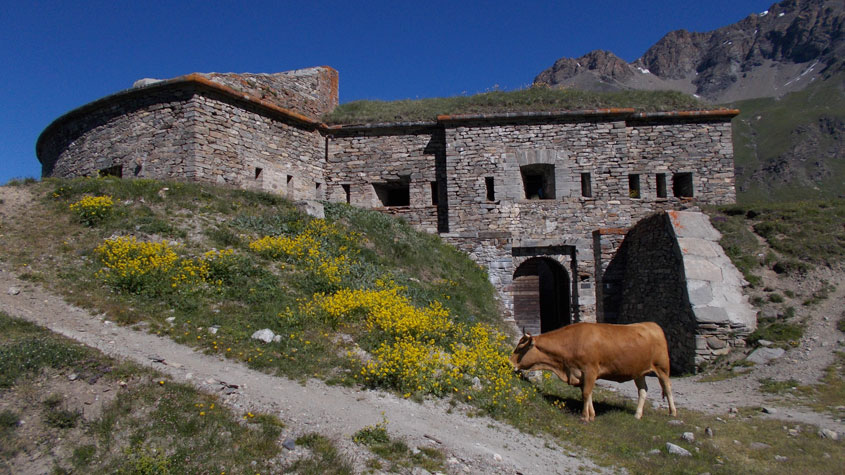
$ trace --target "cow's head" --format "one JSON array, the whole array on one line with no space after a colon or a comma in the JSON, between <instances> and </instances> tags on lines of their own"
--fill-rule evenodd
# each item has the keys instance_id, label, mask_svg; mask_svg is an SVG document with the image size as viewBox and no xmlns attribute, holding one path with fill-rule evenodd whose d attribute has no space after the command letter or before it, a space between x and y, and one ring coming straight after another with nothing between
<instances>
[{"instance_id":1,"label":"cow's head","mask_svg":"<svg viewBox=\"0 0 845 475\"><path fill-rule=\"evenodd\" d=\"M528 333L524 333L509 359L509 361L515 370L527 369L527 366L522 365L522 361L525 356L534 346L534 337Z\"/></svg>"}]
</instances>

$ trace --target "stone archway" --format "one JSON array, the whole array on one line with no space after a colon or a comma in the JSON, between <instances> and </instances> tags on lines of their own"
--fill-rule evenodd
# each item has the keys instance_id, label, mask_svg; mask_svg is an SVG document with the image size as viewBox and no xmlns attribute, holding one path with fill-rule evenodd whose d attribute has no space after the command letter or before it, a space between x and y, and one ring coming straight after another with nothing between
<instances>
[{"instance_id":1,"label":"stone archway","mask_svg":"<svg viewBox=\"0 0 845 475\"><path fill-rule=\"evenodd\" d=\"M559 263L553 259L545 257L535 257L527 260L517 267L514 273L512 287L513 291L514 319L519 328L533 334L543 333L567 325L571 323L570 294L570 278L565 268Z\"/></svg>"}]
</instances>

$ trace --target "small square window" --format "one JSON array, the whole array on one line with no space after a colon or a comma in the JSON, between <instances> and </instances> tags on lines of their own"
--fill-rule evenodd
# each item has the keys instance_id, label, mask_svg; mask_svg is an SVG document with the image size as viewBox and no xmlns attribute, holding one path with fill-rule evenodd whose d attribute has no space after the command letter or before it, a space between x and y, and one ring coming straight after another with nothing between
<instances>
[{"instance_id":1,"label":"small square window","mask_svg":"<svg viewBox=\"0 0 845 475\"><path fill-rule=\"evenodd\" d=\"M673 195L678 198L693 197L693 180L692 173L686 172L688 173L677 173L673 174Z\"/></svg>"},{"instance_id":2,"label":"small square window","mask_svg":"<svg viewBox=\"0 0 845 475\"><path fill-rule=\"evenodd\" d=\"M410 206L410 177L405 176L397 180L392 180L382 183L373 183L372 185L377 196L382 205L386 207L399 206Z\"/></svg>"},{"instance_id":3,"label":"small square window","mask_svg":"<svg viewBox=\"0 0 845 475\"><path fill-rule=\"evenodd\" d=\"M531 200L551 200L555 199L555 186L554 165L550 164L533 164L531 165L525 165L520 167L523 183L525 198Z\"/></svg>"}]
</instances>

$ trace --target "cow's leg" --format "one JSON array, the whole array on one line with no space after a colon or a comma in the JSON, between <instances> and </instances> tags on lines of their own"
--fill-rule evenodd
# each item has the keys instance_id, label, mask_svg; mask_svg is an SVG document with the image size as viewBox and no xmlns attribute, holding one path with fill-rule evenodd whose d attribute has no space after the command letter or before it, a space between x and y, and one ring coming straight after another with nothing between
<instances>
[{"instance_id":1,"label":"cow's leg","mask_svg":"<svg viewBox=\"0 0 845 475\"><path fill-rule=\"evenodd\" d=\"M583 371L582 374L582 398L584 402L584 405L582 413L582 419L585 423L595 419L595 412L592 399L592 392L595 384L596 378L595 374L592 372Z\"/></svg>"},{"instance_id":2,"label":"cow's leg","mask_svg":"<svg viewBox=\"0 0 845 475\"><path fill-rule=\"evenodd\" d=\"M677 412L673 397L670 379L669 378L668 372L658 369L656 371L663 393L664 397L666 397L668 401L669 407L669 411L672 416L677 416Z\"/></svg>"},{"instance_id":3,"label":"cow's leg","mask_svg":"<svg viewBox=\"0 0 845 475\"><path fill-rule=\"evenodd\" d=\"M635 384L638 389L638 401L637 408L635 414L635 418L638 419L642 418L643 411L647 396L647 385L646 381L645 376L640 376L634 380Z\"/></svg>"}]
</instances>

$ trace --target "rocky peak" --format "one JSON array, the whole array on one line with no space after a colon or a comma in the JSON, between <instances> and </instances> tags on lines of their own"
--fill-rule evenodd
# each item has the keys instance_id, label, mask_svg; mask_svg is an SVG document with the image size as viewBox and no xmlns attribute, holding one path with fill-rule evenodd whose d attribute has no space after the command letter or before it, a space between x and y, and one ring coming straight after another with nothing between
<instances>
[{"instance_id":1,"label":"rocky peak","mask_svg":"<svg viewBox=\"0 0 845 475\"><path fill-rule=\"evenodd\" d=\"M595 50L577 58L561 58L549 69L537 76L535 83L555 84L583 73L590 72L604 80L623 81L631 77L633 73L629 64L611 52L603 50Z\"/></svg>"},{"instance_id":2,"label":"rocky peak","mask_svg":"<svg viewBox=\"0 0 845 475\"><path fill-rule=\"evenodd\" d=\"M616 80L618 89L672 89L695 93L714 101L734 100L762 96L775 96L802 88L815 78L842 68L842 59L845 54L845 4L840 0L785 0L773 5L765 12L753 13L739 22L708 32L700 33L681 30L669 32L639 58L629 65L611 53L604 51L595 51L575 60L564 58L557 61L554 66L538 75L534 81L595 89L607 89L607 77ZM582 78L575 80L583 69L596 70L598 78L595 87ZM647 78L642 77L646 70L654 76ZM589 59L593 59L594 67L588 67Z\"/></svg>"}]
</instances>

